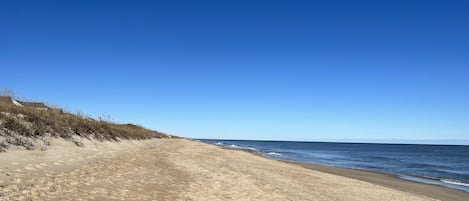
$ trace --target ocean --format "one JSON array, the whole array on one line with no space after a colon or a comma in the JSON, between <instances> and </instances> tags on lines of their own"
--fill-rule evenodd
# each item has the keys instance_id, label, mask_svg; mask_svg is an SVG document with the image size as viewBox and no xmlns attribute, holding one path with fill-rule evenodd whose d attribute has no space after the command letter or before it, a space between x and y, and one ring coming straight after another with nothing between
<instances>
[{"instance_id":1,"label":"ocean","mask_svg":"<svg viewBox=\"0 0 469 201\"><path fill-rule=\"evenodd\" d=\"M233 149L242 149L261 154L269 158L309 163L379 172L393 174L405 179L420 182L444 186L469 192L469 146L455 145L427 145L403 144L350 143L305 142L279 141L226 140L221 140L199 139L201 141Z\"/></svg>"}]
</instances>

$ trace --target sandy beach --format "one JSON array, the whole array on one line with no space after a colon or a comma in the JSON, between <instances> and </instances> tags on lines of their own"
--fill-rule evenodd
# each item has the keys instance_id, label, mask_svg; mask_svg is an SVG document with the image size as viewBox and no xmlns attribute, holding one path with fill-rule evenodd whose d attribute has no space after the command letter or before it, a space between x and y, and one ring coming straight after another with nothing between
<instances>
[{"instance_id":1,"label":"sandy beach","mask_svg":"<svg viewBox=\"0 0 469 201\"><path fill-rule=\"evenodd\" d=\"M85 147L76 147L70 141L58 140L53 141L53 148L45 151L12 151L0 154L0 200L318 200L354 200L358 201L369 200L407 200L411 201L428 200L464 200L466 193L445 188L405 181L381 174L331 168L327 167L283 162L269 159L242 151L230 150L207 144L183 139L153 139L153 140L110 142L98 142L83 140Z\"/></svg>"}]
</instances>

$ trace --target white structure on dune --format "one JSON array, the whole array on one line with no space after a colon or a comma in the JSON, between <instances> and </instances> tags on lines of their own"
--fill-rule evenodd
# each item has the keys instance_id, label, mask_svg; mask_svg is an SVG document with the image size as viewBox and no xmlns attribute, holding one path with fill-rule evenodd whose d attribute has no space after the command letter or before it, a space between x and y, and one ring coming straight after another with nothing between
<instances>
[{"instance_id":1,"label":"white structure on dune","mask_svg":"<svg viewBox=\"0 0 469 201\"><path fill-rule=\"evenodd\" d=\"M3 103L12 104L19 107L23 107L32 108L40 110L47 110L52 109L49 107L41 102L36 102L18 101L13 98L14 97L8 96L0 96L0 102Z\"/></svg>"}]
</instances>

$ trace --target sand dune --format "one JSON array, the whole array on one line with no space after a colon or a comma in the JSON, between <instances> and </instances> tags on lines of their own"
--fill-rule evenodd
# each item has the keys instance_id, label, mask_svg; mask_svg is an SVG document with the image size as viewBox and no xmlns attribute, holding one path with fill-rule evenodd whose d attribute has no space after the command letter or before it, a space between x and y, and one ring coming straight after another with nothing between
<instances>
[{"instance_id":1,"label":"sand dune","mask_svg":"<svg viewBox=\"0 0 469 201\"><path fill-rule=\"evenodd\" d=\"M118 143L85 141L85 147L72 147L71 142L56 140L53 149L45 151L17 151L0 154L0 200L195 200L339 200L355 201L372 200L433 200L422 196L400 191L358 180L312 170L296 165L268 159L245 152L225 149L203 143L180 139L157 139L140 141L125 141Z\"/></svg>"}]
</instances>

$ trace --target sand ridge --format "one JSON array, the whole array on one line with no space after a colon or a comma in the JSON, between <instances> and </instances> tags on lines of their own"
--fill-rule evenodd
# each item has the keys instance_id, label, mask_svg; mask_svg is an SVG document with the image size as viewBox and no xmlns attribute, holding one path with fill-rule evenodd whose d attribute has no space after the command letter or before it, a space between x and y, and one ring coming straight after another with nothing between
<instances>
[{"instance_id":1,"label":"sand ridge","mask_svg":"<svg viewBox=\"0 0 469 201\"><path fill-rule=\"evenodd\" d=\"M0 169L0 200L319 200L409 200L415 201L432 199L384 187L353 179L306 169L296 165L268 159L240 151L228 150L204 143L181 139L154 139L154 140L111 142L100 143L89 141L84 142L86 147L72 147L65 141L56 143L55 148L47 151L30 151L2 153Z\"/></svg>"}]
</instances>

